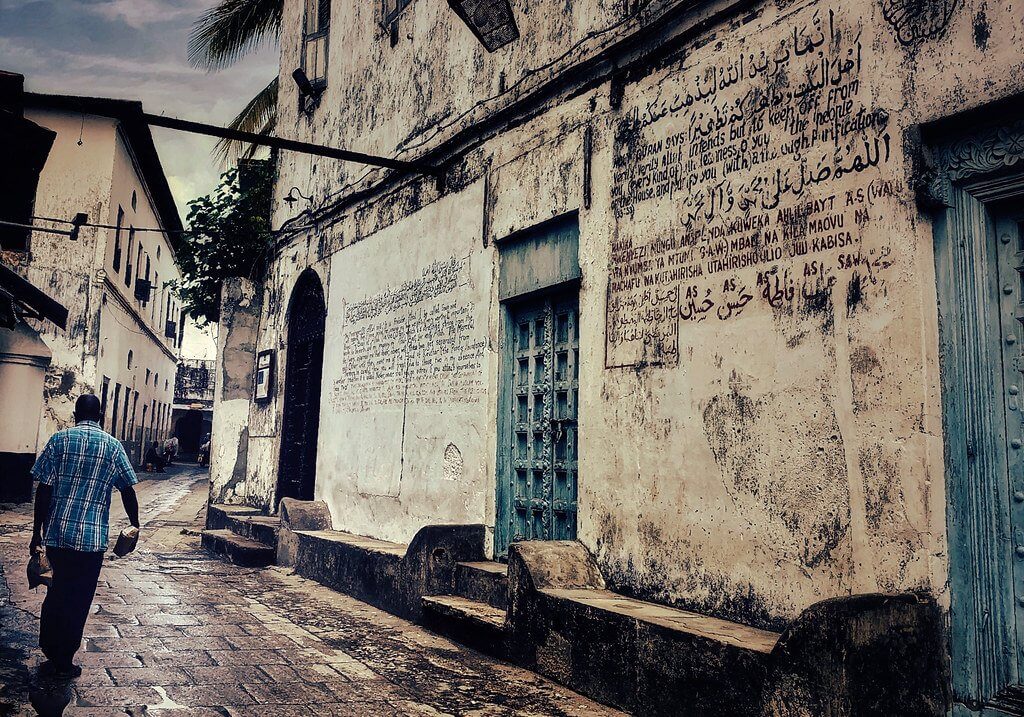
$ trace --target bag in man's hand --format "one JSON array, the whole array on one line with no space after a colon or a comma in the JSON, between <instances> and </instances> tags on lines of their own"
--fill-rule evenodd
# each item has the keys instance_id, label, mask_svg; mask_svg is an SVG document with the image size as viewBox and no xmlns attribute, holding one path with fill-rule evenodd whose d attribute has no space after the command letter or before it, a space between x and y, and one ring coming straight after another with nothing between
<instances>
[{"instance_id":1,"label":"bag in man's hand","mask_svg":"<svg viewBox=\"0 0 1024 717\"><path fill-rule=\"evenodd\" d=\"M123 557L135 549L138 541L139 533L139 529L133 526L123 529L118 537L113 552L119 557Z\"/></svg>"},{"instance_id":2,"label":"bag in man's hand","mask_svg":"<svg viewBox=\"0 0 1024 717\"><path fill-rule=\"evenodd\" d=\"M48 588L52 583L52 573L50 565L43 550L37 548L32 554L27 566L27 576L29 587L34 588L41 584L46 585Z\"/></svg>"}]
</instances>

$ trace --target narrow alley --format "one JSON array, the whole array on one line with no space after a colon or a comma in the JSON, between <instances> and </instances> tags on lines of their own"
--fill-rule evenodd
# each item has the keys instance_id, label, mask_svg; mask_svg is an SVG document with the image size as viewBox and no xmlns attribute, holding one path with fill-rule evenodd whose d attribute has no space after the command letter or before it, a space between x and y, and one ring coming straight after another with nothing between
<instances>
[{"instance_id":1,"label":"narrow alley","mask_svg":"<svg viewBox=\"0 0 1024 717\"><path fill-rule=\"evenodd\" d=\"M138 552L119 560L108 554L78 660L84 672L64 698L71 701L65 713L76 717L123 714L152 717L318 715L605 715L618 714L532 673L499 662L279 568L245 569L211 558L198 546L208 488L206 473L191 466L174 466L168 479L141 482L138 492L143 514L143 538ZM0 513L0 550L3 580L0 586L0 715L33 715L29 702L35 667L43 660L34 644L43 590L29 591L24 578L32 512L28 504ZM117 500L110 516L112 532L127 524Z\"/></svg>"}]
</instances>

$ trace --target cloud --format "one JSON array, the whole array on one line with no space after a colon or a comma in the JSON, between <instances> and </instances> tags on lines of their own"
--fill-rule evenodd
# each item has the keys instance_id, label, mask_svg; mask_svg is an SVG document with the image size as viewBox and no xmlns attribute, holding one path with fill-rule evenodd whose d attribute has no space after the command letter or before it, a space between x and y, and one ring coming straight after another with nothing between
<instances>
[{"instance_id":1,"label":"cloud","mask_svg":"<svg viewBox=\"0 0 1024 717\"><path fill-rule=\"evenodd\" d=\"M216 0L0 0L0 68L25 74L28 88L34 91L124 98L141 100L148 111L224 125L277 73L277 50L265 48L223 72L208 74L189 67L186 58L187 37L194 19ZM157 129L153 133L169 182L184 217L187 201L214 190L222 170L211 156L214 140L200 136Z\"/></svg>"},{"instance_id":2,"label":"cloud","mask_svg":"<svg viewBox=\"0 0 1024 717\"><path fill-rule=\"evenodd\" d=\"M142 28L148 25L164 23L183 18L190 24L211 5L209 0L196 0L189 2L168 2L160 0L106 0L99 2L88 3L87 10L109 20L122 20L134 28Z\"/></svg>"}]
</instances>

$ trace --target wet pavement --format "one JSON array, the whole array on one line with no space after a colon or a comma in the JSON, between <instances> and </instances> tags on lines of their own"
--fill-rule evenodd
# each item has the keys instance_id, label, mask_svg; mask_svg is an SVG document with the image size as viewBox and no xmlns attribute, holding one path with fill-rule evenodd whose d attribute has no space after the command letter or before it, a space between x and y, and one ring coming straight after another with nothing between
<instances>
[{"instance_id":1,"label":"wet pavement","mask_svg":"<svg viewBox=\"0 0 1024 717\"><path fill-rule=\"evenodd\" d=\"M207 494L206 473L195 466L176 466L162 479L145 481L138 487L143 526L139 551L121 560L108 553L78 658L84 674L71 685L46 682L34 674L43 658L35 645L43 588L28 591L25 574L31 525L30 506L0 507L0 715L35 715L30 699L45 712L75 715L195 716L362 715L385 717L404 715L620 715L534 674L484 656L395 617L278 568L241 568L210 558L198 545ZM127 523L116 495L110 519L112 537Z\"/></svg>"}]
</instances>

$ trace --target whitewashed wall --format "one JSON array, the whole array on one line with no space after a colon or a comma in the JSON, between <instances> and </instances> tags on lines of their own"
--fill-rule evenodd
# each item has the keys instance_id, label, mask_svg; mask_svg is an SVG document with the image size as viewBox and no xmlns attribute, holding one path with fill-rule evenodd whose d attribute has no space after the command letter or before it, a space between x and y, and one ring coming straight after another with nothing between
<instances>
[{"instance_id":1,"label":"whitewashed wall","mask_svg":"<svg viewBox=\"0 0 1024 717\"><path fill-rule=\"evenodd\" d=\"M481 243L482 184L447 197L335 254L332 261L322 391L316 496L328 502L336 528L407 543L419 528L430 523L483 523L494 434L488 402L489 375L494 355L491 322L492 252Z\"/></svg>"}]
</instances>

